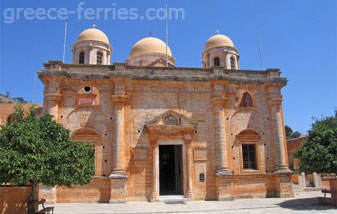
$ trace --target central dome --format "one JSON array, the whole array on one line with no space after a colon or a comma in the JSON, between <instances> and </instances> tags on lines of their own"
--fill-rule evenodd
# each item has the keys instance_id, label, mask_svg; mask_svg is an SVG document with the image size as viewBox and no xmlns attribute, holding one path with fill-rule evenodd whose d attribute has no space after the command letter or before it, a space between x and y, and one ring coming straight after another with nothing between
<instances>
[{"instance_id":1,"label":"central dome","mask_svg":"<svg viewBox=\"0 0 337 214\"><path fill-rule=\"evenodd\" d=\"M166 43L159 39L154 37L146 37L146 38L139 40L132 48L130 52L130 56L128 57L133 57L145 54L150 54L157 53L166 55ZM168 56L171 56L172 58L172 53L169 47L168 48Z\"/></svg>"},{"instance_id":2,"label":"central dome","mask_svg":"<svg viewBox=\"0 0 337 214\"><path fill-rule=\"evenodd\" d=\"M105 33L100 30L99 30L95 28L90 28L85 30L79 35L79 36L77 40L78 42L81 41L91 40L103 42L107 44L109 44L109 40Z\"/></svg>"},{"instance_id":3,"label":"central dome","mask_svg":"<svg viewBox=\"0 0 337 214\"><path fill-rule=\"evenodd\" d=\"M205 46L205 50L215 47L223 47L225 46L234 47L234 45L231 39L224 35L218 34L219 35L215 35L208 39Z\"/></svg>"}]
</instances>

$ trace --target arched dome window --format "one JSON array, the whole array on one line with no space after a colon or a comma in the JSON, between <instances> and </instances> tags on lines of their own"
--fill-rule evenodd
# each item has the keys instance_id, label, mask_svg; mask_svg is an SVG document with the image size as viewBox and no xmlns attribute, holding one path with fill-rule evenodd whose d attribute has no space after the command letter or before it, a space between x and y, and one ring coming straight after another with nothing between
<instances>
[{"instance_id":1,"label":"arched dome window","mask_svg":"<svg viewBox=\"0 0 337 214\"><path fill-rule=\"evenodd\" d=\"M102 64L102 58L103 56L101 52L98 52L97 55L97 64Z\"/></svg>"},{"instance_id":2,"label":"arched dome window","mask_svg":"<svg viewBox=\"0 0 337 214\"><path fill-rule=\"evenodd\" d=\"M214 66L220 66L220 61L219 57L215 57L214 60Z\"/></svg>"},{"instance_id":3,"label":"arched dome window","mask_svg":"<svg viewBox=\"0 0 337 214\"><path fill-rule=\"evenodd\" d=\"M231 57L230 60L231 69L234 70L235 68L235 61L234 57Z\"/></svg>"},{"instance_id":4,"label":"arched dome window","mask_svg":"<svg viewBox=\"0 0 337 214\"><path fill-rule=\"evenodd\" d=\"M242 97L241 104L240 102L240 107L253 107L253 101L251 95L247 92L245 92Z\"/></svg>"},{"instance_id":5,"label":"arched dome window","mask_svg":"<svg viewBox=\"0 0 337 214\"><path fill-rule=\"evenodd\" d=\"M165 125L178 125L178 121L177 118L171 115L169 116L167 116L164 120Z\"/></svg>"},{"instance_id":6,"label":"arched dome window","mask_svg":"<svg viewBox=\"0 0 337 214\"><path fill-rule=\"evenodd\" d=\"M84 52L80 52L79 57L79 64L84 64L85 53Z\"/></svg>"}]
</instances>

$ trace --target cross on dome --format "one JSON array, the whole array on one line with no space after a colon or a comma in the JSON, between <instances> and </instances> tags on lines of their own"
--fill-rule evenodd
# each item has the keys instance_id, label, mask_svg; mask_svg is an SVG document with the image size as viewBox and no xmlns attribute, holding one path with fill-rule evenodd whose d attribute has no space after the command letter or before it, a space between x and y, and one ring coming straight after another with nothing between
<instances>
[{"instance_id":1,"label":"cross on dome","mask_svg":"<svg viewBox=\"0 0 337 214\"><path fill-rule=\"evenodd\" d=\"M93 24L92 27L95 28L96 26L96 24Z\"/></svg>"},{"instance_id":2,"label":"cross on dome","mask_svg":"<svg viewBox=\"0 0 337 214\"><path fill-rule=\"evenodd\" d=\"M219 36L220 33L220 30L218 29L217 28L216 32Z\"/></svg>"}]
</instances>

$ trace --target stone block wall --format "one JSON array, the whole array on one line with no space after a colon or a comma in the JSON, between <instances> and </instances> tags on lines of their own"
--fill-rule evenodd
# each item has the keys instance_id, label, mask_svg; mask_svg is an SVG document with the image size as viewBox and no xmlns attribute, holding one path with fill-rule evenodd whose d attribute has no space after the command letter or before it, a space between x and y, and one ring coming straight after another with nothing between
<instances>
[{"instance_id":1,"label":"stone block wall","mask_svg":"<svg viewBox=\"0 0 337 214\"><path fill-rule=\"evenodd\" d=\"M85 185L81 186L74 186L70 188L63 186L57 186L56 189L56 203L96 203L100 202L108 203L110 199L110 195L111 187L110 179L106 178L98 177L93 177L90 183L90 184Z\"/></svg>"},{"instance_id":2,"label":"stone block wall","mask_svg":"<svg viewBox=\"0 0 337 214\"><path fill-rule=\"evenodd\" d=\"M0 189L0 214L12 214L17 213L24 214L28 213L28 204L27 199L31 193L33 187L29 186L18 187L16 186L1 186ZM35 196L36 196L35 200L39 200L39 189L37 186Z\"/></svg>"}]
</instances>

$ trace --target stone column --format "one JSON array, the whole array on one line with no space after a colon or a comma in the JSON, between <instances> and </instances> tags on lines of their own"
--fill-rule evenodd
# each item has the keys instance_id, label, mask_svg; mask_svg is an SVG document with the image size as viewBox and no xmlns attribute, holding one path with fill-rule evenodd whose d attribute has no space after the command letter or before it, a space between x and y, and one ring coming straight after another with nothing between
<instances>
[{"instance_id":1,"label":"stone column","mask_svg":"<svg viewBox=\"0 0 337 214\"><path fill-rule=\"evenodd\" d=\"M158 166L159 162L158 153L158 147L157 140L151 140L152 156L152 187L151 202L154 202L159 201L159 194L158 177Z\"/></svg>"},{"instance_id":2,"label":"stone column","mask_svg":"<svg viewBox=\"0 0 337 214\"><path fill-rule=\"evenodd\" d=\"M191 160L192 156L191 139L185 139L185 148L186 166L186 173L187 183L186 187L187 187L185 195L187 199L191 200L193 199L192 188L192 180L193 176L192 171L192 162Z\"/></svg>"},{"instance_id":3,"label":"stone column","mask_svg":"<svg viewBox=\"0 0 337 214\"><path fill-rule=\"evenodd\" d=\"M234 174L233 173L229 171L227 157L226 151L227 152L226 146L225 131L224 109L224 105L226 98L227 97L213 97L212 100L214 107L214 111L216 139L216 153L217 163L216 170L214 174L216 177L227 176L231 176Z\"/></svg>"},{"instance_id":4,"label":"stone column","mask_svg":"<svg viewBox=\"0 0 337 214\"><path fill-rule=\"evenodd\" d=\"M121 178L127 179L128 178L126 174L125 175L124 156L124 143L125 145L124 138L124 105L127 100L127 96L125 95L112 95L112 100L114 104L114 126L115 132L114 137L113 158L113 167L112 172L109 177L110 179L116 178L120 179Z\"/></svg>"},{"instance_id":5,"label":"stone column","mask_svg":"<svg viewBox=\"0 0 337 214\"><path fill-rule=\"evenodd\" d=\"M270 109L273 123L274 143L275 143L277 162L277 166L274 172L278 174L290 174L293 172L286 167L286 162L285 155L286 155L285 148L285 141L283 131L284 127L282 121L281 104L282 106L282 98L273 98L269 100Z\"/></svg>"}]
</instances>

